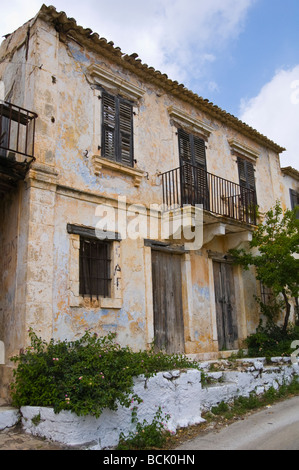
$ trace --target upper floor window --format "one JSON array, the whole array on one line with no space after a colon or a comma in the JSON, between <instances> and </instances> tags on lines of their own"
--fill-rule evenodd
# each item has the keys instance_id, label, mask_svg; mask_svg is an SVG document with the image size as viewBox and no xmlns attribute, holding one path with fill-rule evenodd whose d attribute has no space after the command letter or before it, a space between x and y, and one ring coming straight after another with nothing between
<instances>
[{"instance_id":1,"label":"upper floor window","mask_svg":"<svg viewBox=\"0 0 299 470\"><path fill-rule=\"evenodd\" d=\"M111 95L106 92L103 92L102 97L102 155L105 157L127 166L133 167L133 106L131 102L120 97Z\"/></svg>"},{"instance_id":2,"label":"upper floor window","mask_svg":"<svg viewBox=\"0 0 299 470\"><path fill-rule=\"evenodd\" d=\"M178 130L180 164L181 168L181 195L183 204L202 204L205 210L209 210L210 206L209 199L209 193L206 166L206 145L204 139L189 133L182 129Z\"/></svg>"},{"instance_id":3,"label":"upper floor window","mask_svg":"<svg viewBox=\"0 0 299 470\"><path fill-rule=\"evenodd\" d=\"M255 191L256 187L255 186L255 172L253 164L247 160L238 157L237 162L238 162L239 178L240 186L245 188L248 189Z\"/></svg>"},{"instance_id":4,"label":"upper floor window","mask_svg":"<svg viewBox=\"0 0 299 470\"><path fill-rule=\"evenodd\" d=\"M198 137L194 135L188 133L182 129L178 130L179 145L179 149L180 163L186 162L192 165L197 166L206 171L206 148L204 139Z\"/></svg>"}]
</instances>

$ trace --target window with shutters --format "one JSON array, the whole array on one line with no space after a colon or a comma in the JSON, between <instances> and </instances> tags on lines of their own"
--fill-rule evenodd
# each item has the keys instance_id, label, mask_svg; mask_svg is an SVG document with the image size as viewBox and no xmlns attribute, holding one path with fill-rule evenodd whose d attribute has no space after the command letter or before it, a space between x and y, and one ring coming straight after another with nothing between
<instances>
[{"instance_id":1,"label":"window with shutters","mask_svg":"<svg viewBox=\"0 0 299 470\"><path fill-rule=\"evenodd\" d=\"M106 92L103 92L102 97L102 156L127 166L133 167L133 107L132 103L120 97L111 95Z\"/></svg>"},{"instance_id":2,"label":"window with shutters","mask_svg":"<svg viewBox=\"0 0 299 470\"><path fill-rule=\"evenodd\" d=\"M198 204L202 204L204 209L209 210L209 197L207 177L206 166L206 144L204 139L189 133L182 129L178 129L179 148L179 152L181 171L182 189L183 203L193 205Z\"/></svg>"},{"instance_id":3,"label":"window with shutters","mask_svg":"<svg viewBox=\"0 0 299 470\"><path fill-rule=\"evenodd\" d=\"M94 296L107 298L111 296L111 270L110 266L111 262L111 243L109 242L84 237L80 237L79 269L79 294L84 297L87 296L91 298Z\"/></svg>"},{"instance_id":4,"label":"window with shutters","mask_svg":"<svg viewBox=\"0 0 299 470\"><path fill-rule=\"evenodd\" d=\"M206 148L204 139L198 137L194 135L188 133L182 129L178 129L179 145L179 154L181 162L187 162L192 165L196 165L205 170L206 170Z\"/></svg>"},{"instance_id":5,"label":"window with shutters","mask_svg":"<svg viewBox=\"0 0 299 470\"><path fill-rule=\"evenodd\" d=\"M241 196L242 204L247 207L252 207L257 205L256 191L255 180L255 172L253 163L238 156L237 160L239 173L239 183L241 187ZM244 189L242 192L242 187Z\"/></svg>"},{"instance_id":6,"label":"window with shutters","mask_svg":"<svg viewBox=\"0 0 299 470\"><path fill-rule=\"evenodd\" d=\"M238 157L238 162L239 176L240 186L255 191L255 172L253 164L247 160Z\"/></svg>"}]
</instances>

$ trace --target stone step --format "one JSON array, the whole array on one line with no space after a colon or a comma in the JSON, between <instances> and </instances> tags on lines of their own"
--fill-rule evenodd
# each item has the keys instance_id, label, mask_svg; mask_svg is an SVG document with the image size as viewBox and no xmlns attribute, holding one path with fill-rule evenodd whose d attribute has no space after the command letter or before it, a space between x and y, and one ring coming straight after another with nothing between
<instances>
[{"instance_id":1,"label":"stone step","mask_svg":"<svg viewBox=\"0 0 299 470\"><path fill-rule=\"evenodd\" d=\"M0 409L0 431L15 426L18 422L20 418L20 415L18 409L8 406L1 406Z\"/></svg>"}]
</instances>

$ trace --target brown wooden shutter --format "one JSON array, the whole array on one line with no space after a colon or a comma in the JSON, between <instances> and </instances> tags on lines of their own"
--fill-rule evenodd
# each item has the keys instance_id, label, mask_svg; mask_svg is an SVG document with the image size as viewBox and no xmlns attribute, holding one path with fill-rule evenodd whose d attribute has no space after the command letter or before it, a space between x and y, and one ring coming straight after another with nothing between
<instances>
[{"instance_id":1,"label":"brown wooden shutter","mask_svg":"<svg viewBox=\"0 0 299 470\"><path fill-rule=\"evenodd\" d=\"M193 138L194 144L194 157L195 163L203 169L206 170L206 152L205 141L202 139L194 136Z\"/></svg>"},{"instance_id":2,"label":"brown wooden shutter","mask_svg":"<svg viewBox=\"0 0 299 470\"><path fill-rule=\"evenodd\" d=\"M192 153L191 146L190 137L188 133L181 129L178 130L179 146L179 153L180 159L191 164L192 164Z\"/></svg>"},{"instance_id":3,"label":"brown wooden shutter","mask_svg":"<svg viewBox=\"0 0 299 470\"><path fill-rule=\"evenodd\" d=\"M120 161L125 165L129 166L133 166L133 118L132 105L120 99L119 106L119 126L120 148Z\"/></svg>"},{"instance_id":4,"label":"brown wooden shutter","mask_svg":"<svg viewBox=\"0 0 299 470\"><path fill-rule=\"evenodd\" d=\"M255 191L255 174L254 167L252 163L246 160L239 157L238 158L237 163L238 161L239 178L240 184L241 186Z\"/></svg>"},{"instance_id":5,"label":"brown wooden shutter","mask_svg":"<svg viewBox=\"0 0 299 470\"><path fill-rule=\"evenodd\" d=\"M103 156L114 160L128 166L133 166L133 109L131 103L119 97L112 96L104 91L102 96L103 102L103 127L102 142Z\"/></svg>"},{"instance_id":6,"label":"brown wooden shutter","mask_svg":"<svg viewBox=\"0 0 299 470\"><path fill-rule=\"evenodd\" d=\"M179 148L179 152L181 171L181 184L182 200L183 204L195 204L195 190L195 178L194 169L192 165L192 150L191 145L190 138L189 134L182 129L179 129L178 132Z\"/></svg>"},{"instance_id":7,"label":"brown wooden shutter","mask_svg":"<svg viewBox=\"0 0 299 470\"><path fill-rule=\"evenodd\" d=\"M106 158L115 159L116 149L116 105L114 97L104 92L102 96L103 102L103 125L102 148L103 154Z\"/></svg>"},{"instance_id":8,"label":"brown wooden shutter","mask_svg":"<svg viewBox=\"0 0 299 470\"><path fill-rule=\"evenodd\" d=\"M182 187L183 202L187 204L203 204L204 208L208 210L209 208L209 202L207 176L206 169L206 155L205 140L188 133L182 129L178 129L179 145L179 151L180 161L182 168L182 179L183 189Z\"/></svg>"}]
</instances>

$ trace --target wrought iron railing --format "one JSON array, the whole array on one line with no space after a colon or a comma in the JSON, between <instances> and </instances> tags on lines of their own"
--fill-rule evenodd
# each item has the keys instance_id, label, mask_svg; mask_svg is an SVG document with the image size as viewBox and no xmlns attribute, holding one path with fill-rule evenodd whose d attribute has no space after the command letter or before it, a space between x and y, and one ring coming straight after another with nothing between
<instances>
[{"instance_id":1,"label":"wrought iron railing","mask_svg":"<svg viewBox=\"0 0 299 470\"><path fill-rule=\"evenodd\" d=\"M218 215L250 224L255 225L256 223L257 203L255 191L210 173L197 166L184 162L182 166L161 174L162 180L163 202L164 210L169 210L186 205L201 205L204 210Z\"/></svg>"},{"instance_id":2,"label":"wrought iron railing","mask_svg":"<svg viewBox=\"0 0 299 470\"><path fill-rule=\"evenodd\" d=\"M9 102L0 101L0 157L7 157L9 160L14 161L22 162L24 161L29 162L35 159L34 155L35 121L37 117L37 114L21 107L15 105Z\"/></svg>"}]
</instances>

